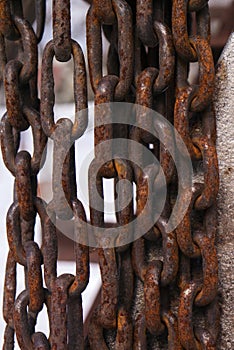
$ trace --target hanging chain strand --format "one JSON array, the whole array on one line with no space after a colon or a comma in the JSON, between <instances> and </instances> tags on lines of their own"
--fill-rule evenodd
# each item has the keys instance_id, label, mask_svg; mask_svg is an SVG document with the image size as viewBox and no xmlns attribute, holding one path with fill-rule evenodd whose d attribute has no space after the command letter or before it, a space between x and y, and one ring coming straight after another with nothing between
<instances>
[{"instance_id":1,"label":"hanging chain strand","mask_svg":"<svg viewBox=\"0 0 234 350\"><path fill-rule=\"evenodd\" d=\"M75 142L83 136L88 124L88 104L85 60L81 47L71 35L71 14L70 1L53 0L53 39L44 47L41 65L41 91L38 99L38 45L43 35L46 10L46 0L32 0L35 9L36 31L24 15L23 1L1 0L0 5L0 78L4 83L6 111L1 120L1 148L5 165L14 178L13 201L7 213L6 222L9 251L6 263L3 309L3 314L6 324L3 345L4 350L14 350L16 340L21 349L65 350L87 349L143 350L155 348L175 350L218 349L219 322L218 285L218 266L215 242L217 223L216 199L219 188L219 175L216 148L216 128L213 101L215 71L210 43L210 26L208 0L93 0L87 13L86 24L89 77L94 94L94 132L95 156L89 168L89 190L90 222L97 247L102 283L100 301L93 312L88 327L88 336L84 336L82 293L86 288L89 280L89 245L90 234L84 206L77 197L75 147ZM175 127L187 148L195 173L199 167L203 179L193 180L191 201L183 217L175 229L168 232L168 222L173 209L178 186L178 170L174 164L177 148L175 137L162 128L160 132L172 142L172 152L147 130L155 129L156 120L147 118L147 108L156 111ZM55 99L53 63L55 59L62 62L73 60L73 88L76 120L61 118L55 122L54 109ZM57 275L58 243L56 224L58 219L74 220L74 246L76 269L74 274ZM108 247L110 237L98 234L109 227L104 215L104 182L106 178L114 180L116 228L121 228L121 234L115 236L115 247ZM45 161L48 137L54 144L53 157L52 200L48 203L38 196L37 176ZM111 104L115 102L135 103L135 123L130 127L115 120ZM135 147L114 146L114 140L120 138L145 146L159 160L156 165ZM167 192L165 204L159 218L155 220L157 210L158 192L162 186L159 168L163 171ZM35 329L39 313L45 305L48 313L49 337ZM31 129L34 151L20 150L21 132ZM144 230L141 226L132 228L131 222L140 216L149 229L136 239L124 244L124 236L134 237L134 233ZM17 294L17 265L23 265L25 277L25 289ZM107 76L103 72L103 32L110 43L107 59ZM189 73L192 62L197 62L199 70L197 84L190 84ZM34 230L37 214L40 220L42 240L41 247L34 239ZM136 211L132 201L126 206L125 197L132 197L136 187ZM14 43L17 52L13 58L9 58L9 43ZM183 201L188 194L185 190L179 199ZM142 170L137 166L137 162L144 164ZM104 150L100 147L104 142L108 143ZM65 160L60 169L61 156Z\"/></svg>"}]
</instances>

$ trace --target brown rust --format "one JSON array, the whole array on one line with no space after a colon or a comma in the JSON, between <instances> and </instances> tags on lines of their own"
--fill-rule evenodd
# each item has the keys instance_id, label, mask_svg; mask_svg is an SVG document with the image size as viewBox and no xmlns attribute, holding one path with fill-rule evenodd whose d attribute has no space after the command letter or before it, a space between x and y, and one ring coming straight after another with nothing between
<instances>
[{"instance_id":1,"label":"brown rust","mask_svg":"<svg viewBox=\"0 0 234 350\"><path fill-rule=\"evenodd\" d=\"M188 61L193 62L197 60L197 56L196 52L192 46L190 44L187 25L187 1L181 0L173 0L172 13L172 29L174 45L177 53L180 56L185 60Z\"/></svg>"},{"instance_id":2,"label":"brown rust","mask_svg":"<svg viewBox=\"0 0 234 350\"><path fill-rule=\"evenodd\" d=\"M146 327L150 333L158 335L162 333L164 329L164 325L161 321L160 310L160 290L159 286L160 282L160 276L162 265L160 261L154 261L149 264L146 272L145 279L144 287L145 309L145 313Z\"/></svg>"},{"instance_id":3,"label":"brown rust","mask_svg":"<svg viewBox=\"0 0 234 350\"><path fill-rule=\"evenodd\" d=\"M110 248L111 249L100 249L99 254L99 261L102 279L101 305L100 314L100 318L102 325L106 328L115 328L117 320L117 307L119 291L118 276L117 266L115 254L115 250Z\"/></svg>"},{"instance_id":4,"label":"brown rust","mask_svg":"<svg viewBox=\"0 0 234 350\"><path fill-rule=\"evenodd\" d=\"M51 350L61 350L66 348L67 340L67 314L66 309L67 311L68 295L68 290L74 280L74 276L68 274L64 274L56 278L52 286L51 304L50 315L50 340Z\"/></svg>"},{"instance_id":5,"label":"brown rust","mask_svg":"<svg viewBox=\"0 0 234 350\"><path fill-rule=\"evenodd\" d=\"M215 202L218 194L219 188L219 183L218 162L217 155L214 143L210 139L202 136L199 140L194 139L194 144L201 150L203 158L204 182L204 189L200 196L196 199L195 204L195 208L198 210L202 210L207 209L212 206Z\"/></svg>"},{"instance_id":6,"label":"brown rust","mask_svg":"<svg viewBox=\"0 0 234 350\"><path fill-rule=\"evenodd\" d=\"M88 335L89 339L90 349L93 350L99 349L108 350L108 348L105 342L103 335L103 328L101 325L99 321L98 314L100 310L98 307L93 313L92 318L90 322Z\"/></svg>"},{"instance_id":7,"label":"brown rust","mask_svg":"<svg viewBox=\"0 0 234 350\"><path fill-rule=\"evenodd\" d=\"M6 105L8 117L9 121L13 127L17 130L22 131L27 129L29 125L27 121L23 116L22 108L22 97L20 92L20 88L19 75L23 65L20 61L12 60L7 63L5 70L5 76L4 83L6 99Z\"/></svg>"},{"instance_id":8,"label":"brown rust","mask_svg":"<svg viewBox=\"0 0 234 350\"><path fill-rule=\"evenodd\" d=\"M154 30L157 35L159 42L159 72L158 76L155 81L154 86L154 93L162 93L166 89L167 89L174 76L174 69L175 61L173 41L171 32L168 26L157 21L154 21Z\"/></svg>"},{"instance_id":9,"label":"brown rust","mask_svg":"<svg viewBox=\"0 0 234 350\"><path fill-rule=\"evenodd\" d=\"M192 316L193 301L197 293L200 291L201 287L192 282L192 283L185 285L181 291L179 308L178 313L178 324L180 341L183 347L187 350L200 350L199 344L195 337L193 329Z\"/></svg>"},{"instance_id":10,"label":"brown rust","mask_svg":"<svg viewBox=\"0 0 234 350\"><path fill-rule=\"evenodd\" d=\"M68 303L67 314L67 318L68 340L68 349L70 350L77 349L84 350L84 344L83 323L82 301L82 299L81 295L79 295L74 298L69 298Z\"/></svg>"},{"instance_id":11,"label":"brown rust","mask_svg":"<svg viewBox=\"0 0 234 350\"><path fill-rule=\"evenodd\" d=\"M92 2L94 9L95 15L99 18L102 23L107 24L113 24L115 21L115 14L113 10L112 0L93 0Z\"/></svg>"},{"instance_id":12,"label":"brown rust","mask_svg":"<svg viewBox=\"0 0 234 350\"><path fill-rule=\"evenodd\" d=\"M14 302L16 294L16 263L13 256L12 252L9 252L8 254L6 266L6 272L4 286L3 310L3 315L4 319L11 329L14 329L13 317L14 307Z\"/></svg>"},{"instance_id":13,"label":"brown rust","mask_svg":"<svg viewBox=\"0 0 234 350\"><path fill-rule=\"evenodd\" d=\"M196 50L198 58L199 66L199 86L198 90L192 100L190 109L194 112L200 112L204 110L210 103L213 95L214 90L214 86L215 72L213 58L211 49L207 39L198 38L191 39L190 42Z\"/></svg>"},{"instance_id":14,"label":"brown rust","mask_svg":"<svg viewBox=\"0 0 234 350\"><path fill-rule=\"evenodd\" d=\"M153 16L153 1L151 0L137 0L136 3L136 23L137 33L140 39L144 45L151 47L155 47L158 43L157 36L154 31L153 24L154 19Z\"/></svg>"},{"instance_id":15,"label":"brown rust","mask_svg":"<svg viewBox=\"0 0 234 350\"><path fill-rule=\"evenodd\" d=\"M216 208L215 206L212 206L207 210L204 221L206 232L197 232L194 237L194 240L200 248L202 257L203 269L203 284L201 292L197 295L195 301L195 305L200 306L205 306L211 303L215 298L217 294L218 282L218 267L217 254L215 246L216 229L217 225Z\"/></svg>"},{"instance_id":16,"label":"brown rust","mask_svg":"<svg viewBox=\"0 0 234 350\"><path fill-rule=\"evenodd\" d=\"M168 233L165 229L167 223L163 220L159 220L157 223L157 227L158 227L162 235L163 243L162 242L164 256L162 272L161 273L161 284L162 286L166 286L172 283L175 279L177 275L178 271L179 254L178 253L178 246L176 238L176 232L174 231Z\"/></svg>"},{"instance_id":17,"label":"brown rust","mask_svg":"<svg viewBox=\"0 0 234 350\"><path fill-rule=\"evenodd\" d=\"M18 343L19 343L20 348L27 350L29 350L33 349L33 347L28 321L28 317L27 308L29 301L29 296L27 290L23 290L17 298L14 305L14 323L15 331Z\"/></svg>"},{"instance_id":18,"label":"brown rust","mask_svg":"<svg viewBox=\"0 0 234 350\"><path fill-rule=\"evenodd\" d=\"M192 12L192 11L196 11L196 12L200 10L205 6L206 6L209 0L189 0L188 3L188 10Z\"/></svg>"},{"instance_id":19,"label":"brown rust","mask_svg":"<svg viewBox=\"0 0 234 350\"><path fill-rule=\"evenodd\" d=\"M191 139L189 127L189 107L192 91L191 87L187 86L188 87L179 88L177 89L175 106L174 107L174 125L176 129L182 138L187 148L192 159L200 159L201 157L201 153L199 149L193 143Z\"/></svg>"},{"instance_id":20,"label":"brown rust","mask_svg":"<svg viewBox=\"0 0 234 350\"><path fill-rule=\"evenodd\" d=\"M178 331L178 324L177 319L173 313L169 311L170 312L164 312L162 318L162 319L166 326L168 331L168 350L181 350L183 349L181 344L180 341Z\"/></svg>"},{"instance_id":21,"label":"brown rust","mask_svg":"<svg viewBox=\"0 0 234 350\"><path fill-rule=\"evenodd\" d=\"M83 53L78 43L71 39L70 1L53 1L53 40L46 45L43 55L40 102L37 89L38 57L37 45L42 36L45 17L45 0L36 0L35 5L36 31L24 17L28 16L20 1L2 1L0 3L0 77L4 79L7 112L3 116L1 124L1 146L5 165L15 178L14 201L7 213L7 231L9 251L6 269L3 310L6 323L4 338L4 350L14 349L14 329L20 349L54 350L65 349L85 350L87 346L94 350L100 349L107 350L110 345L109 332L115 337L114 349L145 350L152 345L152 334L156 335L159 346L166 342L169 350L217 349L220 320L220 312L217 295L218 269L215 241L217 224L216 213L216 199L219 184L216 148L216 128L212 102L214 87L214 68L210 44L210 27L208 0L139 1L109 0L93 1L87 15L87 43L90 80L95 96L94 136L95 140L95 157L89 168L89 195L91 231L88 226L84 207L77 197L75 151L74 142L83 136L88 124L86 71ZM174 232L167 232L167 225L174 208L179 180L176 172L177 152L183 152L176 144L176 136L152 115L148 116L148 108L158 112L172 122L186 145L194 166L200 161L204 180L194 184L192 199L183 219ZM53 67L54 56L61 61L67 61L73 56L74 68L73 77L75 114L74 123L64 117L55 123L54 116L55 101ZM84 338L81 294L89 282L89 245L98 246L102 281L101 300L92 316L88 329L88 346ZM55 203L62 209L68 209L69 217L74 223L74 251L76 270L74 274L57 275L58 244ZM45 161L47 136L54 140L53 202L48 204L37 196L37 176ZM114 179L116 224L107 224L104 219L104 178ZM122 108L127 125L116 125L117 120L109 102L130 101L141 106L133 111L136 118L129 124L129 114ZM47 308L50 332L49 340L42 332L35 332L36 321L44 304ZM21 132L30 127L33 135L33 152L30 156L27 150L18 152ZM16 297L16 264L24 265L26 289ZM107 76L103 76L102 31L110 43ZM188 84L189 64L197 60L199 69L198 86ZM120 143L121 138L139 143L155 156L155 161L133 146ZM34 226L37 213L40 218L42 237L41 248L34 240ZM167 199L158 219L158 204L163 186L167 187ZM138 308L138 285L143 287L144 298L142 308ZM11 40L15 50L11 60L7 52L7 40ZM177 200L185 203L191 189L186 188ZM198 309L203 321L199 326L194 315ZM135 214L132 199L125 204L126 197L130 198L136 193ZM108 236L108 227L115 228L113 236ZM180 296L173 300L177 292L179 286ZM143 130L152 128L152 134ZM103 147L104 141L108 141L108 147ZM171 144L170 153L166 145ZM61 165L61 154L65 158Z\"/></svg>"},{"instance_id":22,"label":"brown rust","mask_svg":"<svg viewBox=\"0 0 234 350\"><path fill-rule=\"evenodd\" d=\"M26 255L28 275L28 279L29 301L29 310L35 313L40 312L43 307L44 299L44 294L42 276L41 266L42 262L42 257L41 252L38 246L35 242L29 241L24 244L24 247Z\"/></svg>"},{"instance_id":23,"label":"brown rust","mask_svg":"<svg viewBox=\"0 0 234 350\"><path fill-rule=\"evenodd\" d=\"M120 227L122 227L121 232L116 240L116 244L118 252L123 251L127 249L129 245L124 243L127 241L131 242L133 238L133 228L130 223L133 217L133 201L131 200L126 204L126 198L133 198L132 177L132 170L130 164L124 160L115 158L114 163L115 168L118 175L116 182L116 186L118 183L118 181L123 181L120 190L119 188L116 200L116 212L117 222Z\"/></svg>"},{"instance_id":24,"label":"brown rust","mask_svg":"<svg viewBox=\"0 0 234 350\"><path fill-rule=\"evenodd\" d=\"M70 297L73 296L79 296L87 286L89 278L89 260L88 235L87 231L86 218L85 212L83 206L80 201L74 199L73 203L73 208L75 221L74 226L74 238L75 244L74 251L75 249L76 269L76 274L75 279L73 283L69 289L69 293Z\"/></svg>"},{"instance_id":25,"label":"brown rust","mask_svg":"<svg viewBox=\"0 0 234 350\"><path fill-rule=\"evenodd\" d=\"M20 263L21 265L26 266L25 252L23 248L21 238L20 221L20 217L19 204L16 202L14 202L9 209L7 214L7 218L6 222L7 226L7 233L8 243L11 251L16 262Z\"/></svg>"},{"instance_id":26,"label":"brown rust","mask_svg":"<svg viewBox=\"0 0 234 350\"><path fill-rule=\"evenodd\" d=\"M50 348L49 342L45 335L44 334L40 332L37 332L32 335L32 341L33 345L36 350L49 350Z\"/></svg>"},{"instance_id":27,"label":"brown rust","mask_svg":"<svg viewBox=\"0 0 234 350\"><path fill-rule=\"evenodd\" d=\"M125 96L129 91L133 78L133 39L132 18L131 9L125 1L119 0L113 0L112 5L117 17L118 25L118 35L120 39L118 45L118 50L120 65L119 81L115 90L115 100L120 101L124 100ZM95 9L92 5L87 15L87 33L88 55L90 78L93 89L96 93L99 82L102 78L102 60L101 55L102 51L101 28L101 23L95 13Z\"/></svg>"},{"instance_id":28,"label":"brown rust","mask_svg":"<svg viewBox=\"0 0 234 350\"><path fill-rule=\"evenodd\" d=\"M72 40L71 43L72 53L74 64L74 91L75 113L75 121L72 130L72 137L75 139L79 138L84 132L87 126L87 94L86 73L83 53L79 45L76 41ZM54 120L54 106L55 100L54 89L53 60L55 53L55 47L53 41L50 41L46 46L43 53L41 84L41 114L43 130L47 136L51 136L56 127Z\"/></svg>"},{"instance_id":29,"label":"brown rust","mask_svg":"<svg viewBox=\"0 0 234 350\"><path fill-rule=\"evenodd\" d=\"M15 17L14 20L16 26L20 33L22 42L23 50L23 59L22 61L23 65L19 75L20 83L24 84L29 82L30 79L36 75L37 71L38 62L37 41L35 33L30 24L27 20L17 17Z\"/></svg>"},{"instance_id":30,"label":"brown rust","mask_svg":"<svg viewBox=\"0 0 234 350\"><path fill-rule=\"evenodd\" d=\"M119 311L118 312L117 331L115 347L116 350L128 350L132 349L132 328L133 328L129 311L127 311L123 308L120 307Z\"/></svg>"},{"instance_id":31,"label":"brown rust","mask_svg":"<svg viewBox=\"0 0 234 350\"><path fill-rule=\"evenodd\" d=\"M20 215L24 220L28 221L34 218L35 213L33 203L32 183L31 180L31 157L29 153L25 151L21 151L16 155L15 162L15 166L16 174L15 183L17 195L17 199L19 204Z\"/></svg>"},{"instance_id":32,"label":"brown rust","mask_svg":"<svg viewBox=\"0 0 234 350\"><path fill-rule=\"evenodd\" d=\"M187 256L191 258L195 258L200 256L201 254L199 247L194 243L191 225L191 216L195 199L196 199L199 194L201 190L199 186L194 192L193 196L188 209L184 217L177 227L176 230L176 235L178 244L182 252Z\"/></svg>"},{"instance_id":33,"label":"brown rust","mask_svg":"<svg viewBox=\"0 0 234 350\"><path fill-rule=\"evenodd\" d=\"M20 36L14 24L12 17L12 15L9 1L5 0L4 0L0 2L0 32L9 40L17 40L19 37Z\"/></svg>"},{"instance_id":34,"label":"brown rust","mask_svg":"<svg viewBox=\"0 0 234 350\"><path fill-rule=\"evenodd\" d=\"M64 62L68 61L71 57L71 29L70 0L53 0L53 40L56 59L59 61Z\"/></svg>"}]
</instances>

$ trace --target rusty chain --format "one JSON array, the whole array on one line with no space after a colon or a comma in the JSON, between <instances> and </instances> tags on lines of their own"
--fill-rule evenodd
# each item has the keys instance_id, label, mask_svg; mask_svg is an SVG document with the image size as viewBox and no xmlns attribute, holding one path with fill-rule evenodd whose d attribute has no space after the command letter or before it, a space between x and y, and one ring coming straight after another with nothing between
<instances>
[{"instance_id":1,"label":"rusty chain","mask_svg":"<svg viewBox=\"0 0 234 350\"><path fill-rule=\"evenodd\" d=\"M91 318L86 339L83 332L82 293L89 282L89 256L87 219L84 207L77 197L75 151L75 141L83 136L88 123L87 102L87 82L84 56L79 44L71 36L70 1L53 0L53 38L43 50L40 100L38 92L38 46L43 34L45 19L45 0L35 0L36 31L25 17L21 0L13 1L1 0L0 5L0 68L5 90L6 110L1 122L1 144L3 159L7 168L15 178L13 202L8 211L6 220L9 251L6 266L3 313L6 324L3 349L14 349L14 333L21 349L90 349L143 350L152 348L152 339L158 342L157 348L174 350L217 349L219 330L218 279L218 265L215 244L217 222L216 198L219 186L219 176L216 149L216 127L212 98L214 90L214 64L211 50L208 0L135 0L93 0L87 13L87 46L89 75L95 98L95 157L89 168L89 187L90 219L95 239L102 248L97 248L102 281L101 299ZM155 128L155 121L146 119L147 108L154 109L175 126L186 146L193 163L194 173L199 168L203 178L193 182L191 201L181 222L169 233L166 228L175 200L178 178L173 156L165 146L147 130ZM54 112L55 98L53 68L54 58L64 63L73 58L74 65L73 80L75 115L74 124L67 118L61 118L55 123ZM55 218L74 219L74 245L76 265L75 274L57 275L58 243ZM100 236L95 228L108 228L104 218L104 196L103 183L105 178L113 179L116 198L116 228L122 227L122 234L116 237L117 247L106 247L106 236ZM159 162L164 174L167 188L167 198L160 217L155 221L158 191L162 185L157 166L131 146L116 153L111 142L119 137L136 142L150 149ZM48 204L38 197L37 176L46 159L45 149L49 137L54 141L53 166L53 200ZM136 110L136 124L131 126L113 123L111 107L99 108L105 102L131 102L143 107ZM121 244L124 235L131 237L138 228L126 229L127 225L143 212L144 222L153 222L150 229L132 243ZM49 337L35 329L38 316L44 305L47 309L50 332ZM21 131L31 129L33 140L33 155L26 150L19 151ZM103 76L102 29L110 43L107 61L107 75ZM25 274L25 289L17 296L17 264L23 265ZM199 69L197 84L189 84L189 73L192 62L197 62ZM37 214L40 219L42 242L41 247L34 240L34 227ZM132 201L123 209L125 195L133 196L133 184L136 184L136 214ZM17 55L12 59L8 59L7 42L13 42L17 47ZM127 184L117 196L117 184L122 180L129 180ZM111 141L103 152L97 147L105 141ZM58 165L61 154L65 160L60 175ZM127 159L142 161L143 170ZM79 243L75 238L82 235L86 244ZM148 194L152 193L150 206L146 206ZM98 209L94 205L98 200L100 205ZM173 139L173 135L164 136Z\"/></svg>"}]
</instances>

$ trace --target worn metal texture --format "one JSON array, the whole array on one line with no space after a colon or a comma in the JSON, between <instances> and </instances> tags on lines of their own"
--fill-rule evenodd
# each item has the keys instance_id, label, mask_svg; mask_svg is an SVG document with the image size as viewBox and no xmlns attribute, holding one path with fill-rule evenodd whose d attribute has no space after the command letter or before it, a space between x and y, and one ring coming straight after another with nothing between
<instances>
[{"instance_id":1,"label":"worn metal texture","mask_svg":"<svg viewBox=\"0 0 234 350\"><path fill-rule=\"evenodd\" d=\"M15 179L13 202L6 217L9 252L6 268L4 300L5 335L3 349L9 350L13 348L14 333L21 349L50 349L54 350L85 349L145 350L150 349L217 350L220 333L220 309L218 297L218 263L215 243L217 231L217 196L219 188L219 173L216 146L216 123L213 105L215 71L210 42L209 7L207 1L172 0L142 1L109 0L93 1L87 14L87 44L89 75L94 93L94 158L89 166L88 178L91 237L83 204L77 197L75 142L83 136L88 124L86 67L81 47L71 36L70 1L53 0L53 37L44 48L42 61L40 100L38 90L38 42L41 36L45 13L44 2L35 1L39 28L36 34L31 24L24 18L21 1L1 1L0 13L1 50L4 54L4 40L16 41L20 37L18 54L11 61L4 55L1 65L5 89L6 109L1 125L1 144L4 162ZM65 117L55 121L54 58L64 63L74 58L73 87L75 107L75 122ZM83 335L82 294L89 280L89 245L97 248L102 281L100 301L91 317L87 339ZM74 221L75 274L57 274L58 246L58 222L65 219ZM47 156L44 150L49 137L54 143L53 153L52 200L47 204L38 195L37 176ZM104 182L105 178L113 180L116 222L110 237L105 216L105 201ZM133 102L134 118L128 126L115 119L113 103ZM36 330L37 317L45 304L47 309L50 333L48 338ZM34 149L32 155L26 150L20 150L20 134L30 128L32 133ZM102 32L105 26L105 36L110 40L107 75L103 75ZM16 265L23 265L25 276L25 290L17 294ZM189 83L189 71L192 62L197 62L199 69L197 84ZM34 241L34 227L37 214L40 219L42 242L40 246ZM163 188L167 191L162 208L157 207ZM149 118L147 109L159 113ZM155 156L144 156L143 148ZM135 184L137 198L132 198ZM131 146L131 142L139 144L141 148ZM119 143L118 148L114 148L115 138ZM127 141L124 148L119 139ZM191 163L191 178L187 165ZM125 196L131 200L125 204ZM124 183L119 191L119 183Z\"/></svg>"}]
</instances>

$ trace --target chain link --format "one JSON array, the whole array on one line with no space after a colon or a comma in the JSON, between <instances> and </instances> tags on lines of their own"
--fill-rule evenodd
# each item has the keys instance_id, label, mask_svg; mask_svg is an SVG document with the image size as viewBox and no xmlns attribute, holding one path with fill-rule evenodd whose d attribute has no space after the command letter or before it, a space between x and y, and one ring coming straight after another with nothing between
<instances>
[{"instance_id":1,"label":"chain link","mask_svg":"<svg viewBox=\"0 0 234 350\"><path fill-rule=\"evenodd\" d=\"M3 313L6 324L3 349L8 350L14 349L14 332L21 349L73 349L104 349L128 350L151 349L150 339L157 337L161 349L166 343L169 350L217 349L219 329L218 278L218 265L215 244L217 221L216 197L219 189L219 176L216 149L215 117L212 103L215 73L210 41L210 29L208 0L151 0L143 1L111 0L93 1L87 13L87 46L89 75L95 98L95 157L89 168L89 190L90 220L96 242L101 247L98 252L102 283L100 303L93 312L88 328L88 337L84 338L81 294L89 282L89 235L84 207L77 197L74 142L84 135L88 123L86 67L81 46L71 36L70 1L53 0L53 38L43 50L40 101L38 97L38 45L43 35L45 20L45 1L35 0L36 31L23 15L22 1L0 1L0 74L5 86L6 111L1 122L1 145L4 163L15 179L13 202L8 211L6 220L9 251L6 266ZM191 201L183 218L174 231L168 232L166 228L174 203L178 182L174 161L176 146L174 135L166 133L162 126L160 131L173 145L172 153L154 136L147 131L155 128L155 120L146 118L148 108L157 111L173 124L186 145L195 170L199 162L203 179L193 184ZM75 110L75 122L67 118L54 119L54 105L55 101L53 67L54 58L65 63L73 58L74 65L73 82ZM55 218L74 219L74 245L76 269L74 274L57 275L58 243ZM122 233L115 237L117 248L108 248L108 235L101 236L95 228L109 228L104 219L104 193L103 184L105 178L114 179L116 228L122 227ZM37 176L45 161L47 138L54 141L53 166L53 200L48 204L38 197ZM136 124L130 127L115 123L109 102L135 102ZM132 147L114 150L113 143L115 138L123 138L148 147L158 160L156 164ZM133 229L125 228L139 215L150 230L132 243L123 244L125 236L134 237ZM45 304L47 309L50 332L49 338L35 329L38 316ZM156 221L158 190L163 186L159 165L163 171L167 188L167 197L162 213ZM33 141L33 155L26 150L19 151L21 131L31 129ZM110 43L107 64L108 74L103 76L102 29ZM26 288L17 296L17 264L24 266ZM189 72L192 62L197 62L199 69L198 84L189 84ZM34 227L37 214L40 219L42 242L40 247L34 240ZM18 47L16 56L9 61L6 46L10 40ZM125 197L133 197L133 184L136 184L136 213L134 213L133 200L124 208ZM98 147L105 141L109 141L104 153ZM61 173L58 166L61 155L65 159ZM117 195L117 186L123 179L125 184ZM184 192L180 200L186 198L188 192ZM77 237L81 237L84 244L78 243ZM201 323L195 320L198 313ZM140 303L139 284L142 292ZM145 164L142 170L137 164Z\"/></svg>"}]
</instances>

